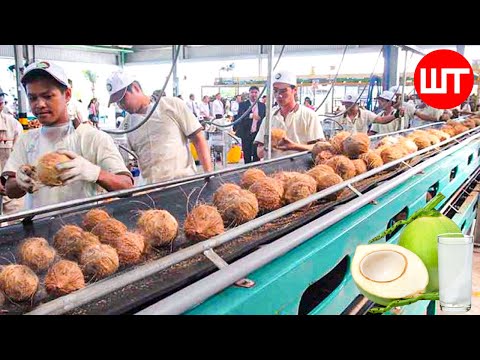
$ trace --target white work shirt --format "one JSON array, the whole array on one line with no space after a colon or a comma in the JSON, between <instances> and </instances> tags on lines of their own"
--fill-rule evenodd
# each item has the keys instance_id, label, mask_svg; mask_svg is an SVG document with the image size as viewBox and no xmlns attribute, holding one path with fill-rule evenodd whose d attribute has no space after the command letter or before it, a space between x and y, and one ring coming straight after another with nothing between
<instances>
[{"instance_id":1,"label":"white work shirt","mask_svg":"<svg viewBox=\"0 0 480 360\"><path fill-rule=\"evenodd\" d=\"M428 105L425 108L421 109L416 109L420 112L434 117L437 119L436 121L440 121L440 117L442 116L444 110L434 108ZM412 119L411 123L411 127L417 127L419 126L433 124L435 121L426 121L421 119L416 116Z\"/></svg>"},{"instance_id":2,"label":"white work shirt","mask_svg":"<svg viewBox=\"0 0 480 360\"><path fill-rule=\"evenodd\" d=\"M368 110L363 109L359 109L358 114L352 119L346 112L342 117L333 118L337 121L342 125L343 131L347 131L352 133L356 133L361 132L365 133L368 131L368 127L372 124L374 120L378 115Z\"/></svg>"},{"instance_id":3,"label":"white work shirt","mask_svg":"<svg viewBox=\"0 0 480 360\"><path fill-rule=\"evenodd\" d=\"M3 170L2 176L11 176L16 173L20 166L25 164L36 165L39 157L49 152L64 149L72 151L108 172L115 174L122 174L131 175L124 163L120 154L111 137L107 134L87 124L80 124L76 130L71 123L54 128L45 126L37 129L32 129L22 135L15 145L11 155ZM76 181L69 185L52 187L44 186L34 193L25 195L25 209L31 209L47 205L94 196L97 194L97 184L85 181Z\"/></svg>"},{"instance_id":4,"label":"white work shirt","mask_svg":"<svg viewBox=\"0 0 480 360\"><path fill-rule=\"evenodd\" d=\"M198 105L196 101L188 99L190 100L186 101L186 104L188 108L192 114L197 117L200 115L200 110Z\"/></svg>"},{"instance_id":5,"label":"white work shirt","mask_svg":"<svg viewBox=\"0 0 480 360\"><path fill-rule=\"evenodd\" d=\"M230 110L233 114L234 116L238 114L239 107L239 103L235 100L233 100L232 102L231 100L230 106Z\"/></svg>"},{"instance_id":6,"label":"white work shirt","mask_svg":"<svg viewBox=\"0 0 480 360\"><path fill-rule=\"evenodd\" d=\"M208 117L209 118L213 117L212 116L211 110L210 107L210 103L205 103L202 101L199 106L199 118L204 119Z\"/></svg>"},{"instance_id":7,"label":"white work shirt","mask_svg":"<svg viewBox=\"0 0 480 360\"><path fill-rule=\"evenodd\" d=\"M404 128L403 124L403 120L402 118L398 118L386 124L384 124L376 123L372 124L371 131L375 132L378 134L385 134L398 131L403 129ZM376 116L378 116L384 117L382 116L394 115L396 111L396 109L392 108L392 110L387 114L384 109Z\"/></svg>"},{"instance_id":8,"label":"white work shirt","mask_svg":"<svg viewBox=\"0 0 480 360\"><path fill-rule=\"evenodd\" d=\"M0 171L1 171L7 160L15 144L18 139L23 133L23 128L19 121L15 119L12 115L8 114L9 113L0 112Z\"/></svg>"},{"instance_id":9,"label":"white work shirt","mask_svg":"<svg viewBox=\"0 0 480 360\"><path fill-rule=\"evenodd\" d=\"M142 177L147 184L194 175L196 171L195 163L188 144L188 137L202 130L202 126L190 111L182 100L174 97L162 97L155 111L146 123L136 130L127 134L128 147L137 155ZM146 117L153 105L151 102L146 114L127 114L124 123L124 130L136 125Z\"/></svg>"},{"instance_id":10,"label":"white work shirt","mask_svg":"<svg viewBox=\"0 0 480 360\"><path fill-rule=\"evenodd\" d=\"M84 122L88 121L88 109L81 103L78 100L71 98L69 102L67 104L67 108L69 119L70 120L74 120L72 119L77 118L81 121L79 122Z\"/></svg>"},{"instance_id":11,"label":"white work shirt","mask_svg":"<svg viewBox=\"0 0 480 360\"><path fill-rule=\"evenodd\" d=\"M222 101L215 99L212 103L212 112L214 116L217 115L221 115L223 116L225 112L223 103L222 102Z\"/></svg>"},{"instance_id":12,"label":"white work shirt","mask_svg":"<svg viewBox=\"0 0 480 360\"><path fill-rule=\"evenodd\" d=\"M307 144L315 140L324 139L324 133L319 119L316 112L302 105L298 105L297 109L291 112L284 118L281 114L279 109L274 111L274 115L272 117L271 128L279 128L285 130L288 138L294 142L302 144ZM262 121L258 132L255 138L254 142L264 144L264 138L266 130L265 127L266 122ZM272 158L295 153L298 151L283 151L272 148Z\"/></svg>"}]
</instances>

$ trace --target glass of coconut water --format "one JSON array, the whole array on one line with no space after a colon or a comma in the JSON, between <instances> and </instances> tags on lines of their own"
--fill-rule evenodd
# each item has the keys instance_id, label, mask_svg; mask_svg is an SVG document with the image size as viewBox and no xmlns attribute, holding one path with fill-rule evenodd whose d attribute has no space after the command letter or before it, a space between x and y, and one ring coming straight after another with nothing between
<instances>
[{"instance_id":1,"label":"glass of coconut water","mask_svg":"<svg viewBox=\"0 0 480 360\"><path fill-rule=\"evenodd\" d=\"M472 277L473 239L471 235L453 234L442 234L438 235L438 262L439 284L439 297L441 310L447 312L466 312L470 310L471 306Z\"/></svg>"}]
</instances>

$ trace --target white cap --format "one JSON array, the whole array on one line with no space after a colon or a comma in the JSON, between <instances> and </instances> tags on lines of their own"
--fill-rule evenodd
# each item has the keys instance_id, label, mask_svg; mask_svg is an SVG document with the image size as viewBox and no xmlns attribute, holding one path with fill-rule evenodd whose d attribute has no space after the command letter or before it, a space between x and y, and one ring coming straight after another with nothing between
<instances>
[{"instance_id":1,"label":"white cap","mask_svg":"<svg viewBox=\"0 0 480 360\"><path fill-rule=\"evenodd\" d=\"M296 75L291 72L284 70L286 71L279 71L274 74L273 80L273 84L278 83L285 83L290 85L297 86L297 80Z\"/></svg>"},{"instance_id":2,"label":"white cap","mask_svg":"<svg viewBox=\"0 0 480 360\"><path fill-rule=\"evenodd\" d=\"M68 78L64 71L62 67L51 62L43 61L36 61L26 67L24 71L23 75L21 79L22 84L25 86L24 80L27 74L35 70L43 71L47 73L57 80L60 83L68 87Z\"/></svg>"},{"instance_id":3,"label":"white cap","mask_svg":"<svg viewBox=\"0 0 480 360\"><path fill-rule=\"evenodd\" d=\"M111 76L107 79L106 86L107 90L110 96L108 106L112 103L116 103L120 101L124 97L127 87L135 81L134 79L127 74L121 71L117 71L109 75Z\"/></svg>"},{"instance_id":4,"label":"white cap","mask_svg":"<svg viewBox=\"0 0 480 360\"><path fill-rule=\"evenodd\" d=\"M391 87L390 87L389 91L395 93L395 94L399 93L398 94L402 93L403 87L403 85L395 85Z\"/></svg>"},{"instance_id":5,"label":"white cap","mask_svg":"<svg viewBox=\"0 0 480 360\"><path fill-rule=\"evenodd\" d=\"M384 90L381 94L377 96L377 98L381 98L385 100L394 102L395 100L396 94L394 92L386 90Z\"/></svg>"},{"instance_id":6,"label":"white cap","mask_svg":"<svg viewBox=\"0 0 480 360\"><path fill-rule=\"evenodd\" d=\"M352 93L346 93L343 98L342 101L342 103L355 103L358 97L358 96Z\"/></svg>"}]
</instances>

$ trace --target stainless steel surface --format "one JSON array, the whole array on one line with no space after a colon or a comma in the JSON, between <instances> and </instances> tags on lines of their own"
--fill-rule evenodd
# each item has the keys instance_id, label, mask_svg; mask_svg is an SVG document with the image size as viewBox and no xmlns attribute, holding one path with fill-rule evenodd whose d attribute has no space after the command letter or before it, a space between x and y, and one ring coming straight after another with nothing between
<instances>
[{"instance_id":1,"label":"stainless steel surface","mask_svg":"<svg viewBox=\"0 0 480 360\"><path fill-rule=\"evenodd\" d=\"M266 130L264 138L264 150L267 152L263 155L266 160L271 159L271 125L273 98L273 88L272 79L273 65L274 45L270 45L268 57L268 63L267 84L268 88L267 95L267 106L265 120L264 118L265 124L265 128Z\"/></svg>"}]
</instances>

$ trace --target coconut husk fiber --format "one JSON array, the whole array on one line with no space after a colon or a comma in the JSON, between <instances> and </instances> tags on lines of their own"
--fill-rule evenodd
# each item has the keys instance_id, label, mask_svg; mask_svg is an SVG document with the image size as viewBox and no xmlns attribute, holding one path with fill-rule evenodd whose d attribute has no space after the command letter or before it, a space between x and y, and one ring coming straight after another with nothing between
<instances>
[{"instance_id":1,"label":"coconut husk fiber","mask_svg":"<svg viewBox=\"0 0 480 360\"><path fill-rule=\"evenodd\" d=\"M286 131L286 130L278 128L272 128L271 131L271 142L272 147L276 147L279 145L280 141L284 139L287 136Z\"/></svg>"},{"instance_id":2,"label":"coconut husk fiber","mask_svg":"<svg viewBox=\"0 0 480 360\"><path fill-rule=\"evenodd\" d=\"M351 160L347 157L342 155L336 155L326 162L326 165L330 166L335 172L337 174L341 176L345 180L355 177L356 173L355 167Z\"/></svg>"},{"instance_id":3,"label":"coconut husk fiber","mask_svg":"<svg viewBox=\"0 0 480 360\"><path fill-rule=\"evenodd\" d=\"M418 147L413 140L405 137L401 137L399 140L399 145L401 145L406 150L408 154L411 154L417 151L418 149Z\"/></svg>"},{"instance_id":4,"label":"coconut husk fiber","mask_svg":"<svg viewBox=\"0 0 480 360\"><path fill-rule=\"evenodd\" d=\"M374 151L370 151L368 152L363 154L358 157L363 160L364 160L367 166L367 169L370 170L379 167L383 165L383 161L381 157L376 153Z\"/></svg>"},{"instance_id":5,"label":"coconut husk fiber","mask_svg":"<svg viewBox=\"0 0 480 360\"><path fill-rule=\"evenodd\" d=\"M291 178L287 183L287 184L284 196L285 202L288 204L305 198L315 193L317 188L317 184L314 178L306 174L300 174Z\"/></svg>"},{"instance_id":6,"label":"coconut husk fiber","mask_svg":"<svg viewBox=\"0 0 480 360\"><path fill-rule=\"evenodd\" d=\"M186 238L192 241L202 241L218 235L224 232L224 224L221 216L216 207L209 205L196 205L188 214L184 223L184 230Z\"/></svg>"},{"instance_id":7,"label":"coconut husk fiber","mask_svg":"<svg viewBox=\"0 0 480 360\"><path fill-rule=\"evenodd\" d=\"M101 244L88 247L81 252L80 259L80 265L85 275L96 279L100 279L108 276L116 272L119 266L119 260L117 252L112 246L105 244Z\"/></svg>"},{"instance_id":8,"label":"coconut husk fiber","mask_svg":"<svg viewBox=\"0 0 480 360\"><path fill-rule=\"evenodd\" d=\"M343 141L343 153L348 157L352 159L357 159L359 155L368 152L370 148L370 139L366 133L357 133L350 136Z\"/></svg>"},{"instance_id":9,"label":"coconut husk fiber","mask_svg":"<svg viewBox=\"0 0 480 360\"><path fill-rule=\"evenodd\" d=\"M354 164L356 172L356 176L364 173L367 172L367 165L363 159L356 159L351 161Z\"/></svg>"},{"instance_id":10,"label":"coconut husk fiber","mask_svg":"<svg viewBox=\"0 0 480 360\"><path fill-rule=\"evenodd\" d=\"M216 190L213 196L213 201L214 205L218 208L218 204L222 202L223 203L225 198L236 192L237 192L243 189L238 185L233 183L225 183Z\"/></svg>"},{"instance_id":11,"label":"coconut husk fiber","mask_svg":"<svg viewBox=\"0 0 480 360\"><path fill-rule=\"evenodd\" d=\"M66 260L60 260L50 268L45 278L45 286L47 293L56 296L62 296L70 293L85 287L84 275L78 264L72 261Z\"/></svg>"},{"instance_id":12,"label":"coconut husk fiber","mask_svg":"<svg viewBox=\"0 0 480 360\"><path fill-rule=\"evenodd\" d=\"M98 237L101 243L107 244L111 245L114 244L117 239L124 235L127 231L127 226L118 220L113 218L109 218L104 220L99 223L93 228L91 232Z\"/></svg>"},{"instance_id":13,"label":"coconut husk fiber","mask_svg":"<svg viewBox=\"0 0 480 360\"><path fill-rule=\"evenodd\" d=\"M330 173L325 173L325 174L317 178L317 191L321 191L330 187L338 184L342 182L343 180L339 175ZM336 200L343 190L338 191L323 198L326 200ZM356 160L359 161L363 161L361 160Z\"/></svg>"},{"instance_id":14,"label":"coconut husk fiber","mask_svg":"<svg viewBox=\"0 0 480 360\"><path fill-rule=\"evenodd\" d=\"M29 267L35 272L40 272L46 270L53 262L56 256L56 252L54 248L50 246L47 240L43 238L37 237L32 237L24 240L20 245L18 250L19 258L20 263Z\"/></svg>"},{"instance_id":15,"label":"coconut husk fiber","mask_svg":"<svg viewBox=\"0 0 480 360\"><path fill-rule=\"evenodd\" d=\"M71 160L68 156L54 152L50 152L45 154L38 159L38 163L36 167L37 176L39 181L45 185L50 186L61 186L63 183L60 178L61 171L56 169L56 165L64 162L71 161Z\"/></svg>"},{"instance_id":16,"label":"coconut husk fiber","mask_svg":"<svg viewBox=\"0 0 480 360\"><path fill-rule=\"evenodd\" d=\"M283 183L275 178L267 177L268 178L261 179L255 182L249 189L256 197L258 201L258 206L260 211L265 212L272 211L277 209L283 206L283 200L284 190Z\"/></svg>"},{"instance_id":17,"label":"coconut husk fiber","mask_svg":"<svg viewBox=\"0 0 480 360\"><path fill-rule=\"evenodd\" d=\"M400 159L405 156L405 150L403 149L399 146L393 146L391 147L386 149L382 151L381 156L383 163L386 164L393 161Z\"/></svg>"},{"instance_id":18,"label":"coconut husk fiber","mask_svg":"<svg viewBox=\"0 0 480 360\"><path fill-rule=\"evenodd\" d=\"M142 212L137 222L138 231L145 237L146 243L150 246L156 247L167 246L171 244L177 236L179 226L175 217L165 210L149 210Z\"/></svg>"},{"instance_id":19,"label":"coconut husk fiber","mask_svg":"<svg viewBox=\"0 0 480 360\"><path fill-rule=\"evenodd\" d=\"M348 138L351 134L350 132L345 131L341 131L333 137L330 141L330 142L334 148L336 153L338 154L342 154L344 152L343 145L344 140Z\"/></svg>"},{"instance_id":20,"label":"coconut husk fiber","mask_svg":"<svg viewBox=\"0 0 480 360\"><path fill-rule=\"evenodd\" d=\"M243 188L248 190L251 185L256 181L263 178L266 178L267 176L263 171L263 170L255 168L250 168L243 173L240 182L240 186Z\"/></svg>"},{"instance_id":21,"label":"coconut husk fiber","mask_svg":"<svg viewBox=\"0 0 480 360\"><path fill-rule=\"evenodd\" d=\"M333 156L336 152L336 151L332 144L326 141L320 141L316 142L311 151L312 156L312 160L316 161L317 155L325 151Z\"/></svg>"},{"instance_id":22,"label":"coconut husk fiber","mask_svg":"<svg viewBox=\"0 0 480 360\"><path fill-rule=\"evenodd\" d=\"M121 265L129 265L139 263L145 250L145 241L144 237L140 233L132 232L126 232L123 236L118 239L113 246L116 250L118 255L119 261Z\"/></svg>"},{"instance_id":23,"label":"coconut husk fiber","mask_svg":"<svg viewBox=\"0 0 480 360\"><path fill-rule=\"evenodd\" d=\"M36 274L28 267L24 265L18 265L14 264L5 266L0 273L0 290L11 300L19 302L32 299L39 286L39 280Z\"/></svg>"},{"instance_id":24,"label":"coconut husk fiber","mask_svg":"<svg viewBox=\"0 0 480 360\"><path fill-rule=\"evenodd\" d=\"M90 231L98 224L103 221L106 220L110 219L110 215L104 210L94 208L96 209L92 209L85 214L83 220L82 225L85 230Z\"/></svg>"},{"instance_id":25,"label":"coconut husk fiber","mask_svg":"<svg viewBox=\"0 0 480 360\"><path fill-rule=\"evenodd\" d=\"M77 261L80 249L80 244L84 237L84 231L79 227L75 225L65 225L54 235L53 242L53 246L57 251L59 255L68 259Z\"/></svg>"},{"instance_id":26,"label":"coconut husk fiber","mask_svg":"<svg viewBox=\"0 0 480 360\"><path fill-rule=\"evenodd\" d=\"M235 185L237 187L229 186L227 187L228 184L223 184L214 194L213 202L221 216L226 226L233 226L245 223L253 219L257 216L259 209L258 201L255 195L248 190L242 189Z\"/></svg>"}]
</instances>

